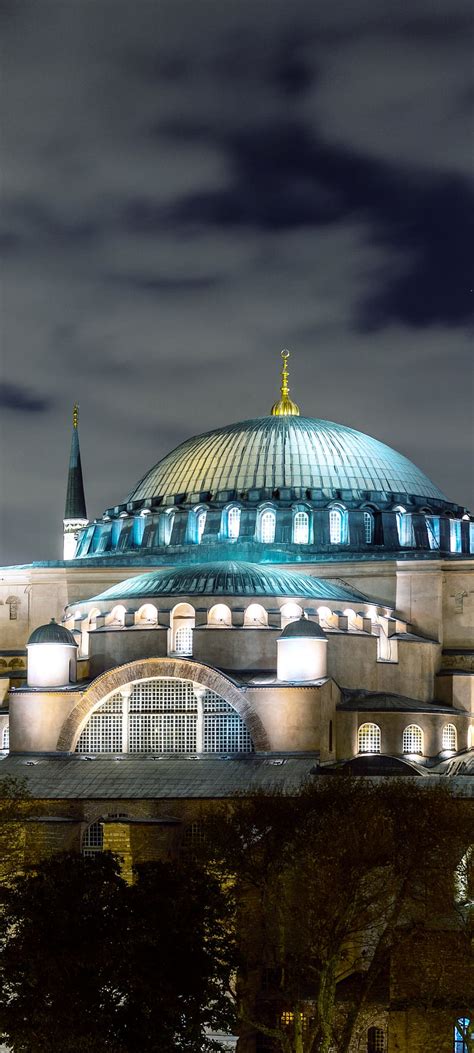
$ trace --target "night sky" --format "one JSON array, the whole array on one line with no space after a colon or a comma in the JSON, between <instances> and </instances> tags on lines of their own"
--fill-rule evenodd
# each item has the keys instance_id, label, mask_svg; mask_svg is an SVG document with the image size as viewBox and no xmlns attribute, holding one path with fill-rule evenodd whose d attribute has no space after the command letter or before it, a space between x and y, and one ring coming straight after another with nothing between
<instances>
[{"instance_id":1,"label":"night sky","mask_svg":"<svg viewBox=\"0 0 474 1053\"><path fill-rule=\"evenodd\" d=\"M146 2L139 0L2 0L0 32L3 43L1 106L3 173L0 245L3 258L1 527L1 563L60 558L73 401L80 402L80 436L89 517L122 500L148 468L186 437L233 421L267 414L278 392L281 347L291 348L291 392L304 414L338 421L365 431L411 457L453 501L472 505L472 372L469 343L474 293L469 261L473 239L472 132L472 17L470 0L411 0L410 5L372 0L270 0L181 0Z\"/></svg>"}]
</instances>

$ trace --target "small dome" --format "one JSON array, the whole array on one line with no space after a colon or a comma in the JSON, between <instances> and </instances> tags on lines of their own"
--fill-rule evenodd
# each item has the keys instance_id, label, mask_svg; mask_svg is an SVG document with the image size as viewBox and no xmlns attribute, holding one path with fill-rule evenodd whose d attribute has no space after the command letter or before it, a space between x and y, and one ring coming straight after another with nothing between
<instances>
[{"instance_id":1,"label":"small dome","mask_svg":"<svg viewBox=\"0 0 474 1053\"><path fill-rule=\"evenodd\" d=\"M27 646L35 644L60 644L70 646L78 647L77 642L72 632L60 624L59 625L53 617L50 622L35 629L27 641Z\"/></svg>"},{"instance_id":2,"label":"small dome","mask_svg":"<svg viewBox=\"0 0 474 1053\"><path fill-rule=\"evenodd\" d=\"M111 587L102 593L82 603L95 601L126 600L138 597L156 597L162 595L187 595L238 596L299 597L317 600L370 601L362 593L336 580L320 579L304 573L289 571L243 562L222 561L217 563L195 564L155 571L127 579Z\"/></svg>"},{"instance_id":3,"label":"small dome","mask_svg":"<svg viewBox=\"0 0 474 1053\"><path fill-rule=\"evenodd\" d=\"M325 633L319 625L303 617L288 623L278 639L303 639L314 638L327 640Z\"/></svg>"}]
</instances>

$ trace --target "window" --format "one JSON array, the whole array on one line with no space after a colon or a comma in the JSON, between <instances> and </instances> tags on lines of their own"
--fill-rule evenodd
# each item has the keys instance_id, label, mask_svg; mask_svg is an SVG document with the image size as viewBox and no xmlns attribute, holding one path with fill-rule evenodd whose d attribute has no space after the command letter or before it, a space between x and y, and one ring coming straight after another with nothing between
<instances>
[{"instance_id":1,"label":"window","mask_svg":"<svg viewBox=\"0 0 474 1053\"><path fill-rule=\"evenodd\" d=\"M271 543L274 541L276 520L275 511L267 510L261 515L260 522L260 540L264 543Z\"/></svg>"},{"instance_id":2,"label":"window","mask_svg":"<svg viewBox=\"0 0 474 1053\"><path fill-rule=\"evenodd\" d=\"M450 520L450 552L462 552L461 535L461 520Z\"/></svg>"},{"instance_id":3,"label":"window","mask_svg":"<svg viewBox=\"0 0 474 1053\"><path fill-rule=\"evenodd\" d=\"M469 551L474 554L474 522L470 522L469 525Z\"/></svg>"},{"instance_id":4,"label":"window","mask_svg":"<svg viewBox=\"0 0 474 1053\"><path fill-rule=\"evenodd\" d=\"M281 620L281 629L283 630L289 623L302 617L303 613L301 606L293 602L284 603L280 610Z\"/></svg>"},{"instance_id":5,"label":"window","mask_svg":"<svg viewBox=\"0 0 474 1053\"><path fill-rule=\"evenodd\" d=\"M227 531L229 539L237 539L239 536L240 529L241 509L235 506L229 509L227 515Z\"/></svg>"},{"instance_id":6,"label":"window","mask_svg":"<svg viewBox=\"0 0 474 1053\"><path fill-rule=\"evenodd\" d=\"M178 655L187 656L191 656L193 652L193 628L189 626L181 626L175 630L175 653Z\"/></svg>"},{"instance_id":7,"label":"window","mask_svg":"<svg viewBox=\"0 0 474 1053\"><path fill-rule=\"evenodd\" d=\"M82 854L89 857L103 851L103 831L102 820L98 819L89 826L84 833L82 840Z\"/></svg>"},{"instance_id":8,"label":"window","mask_svg":"<svg viewBox=\"0 0 474 1053\"><path fill-rule=\"evenodd\" d=\"M293 523L293 539L294 543L309 544L309 516L307 512L303 511L297 511L294 516Z\"/></svg>"},{"instance_id":9,"label":"window","mask_svg":"<svg viewBox=\"0 0 474 1053\"><path fill-rule=\"evenodd\" d=\"M253 627L268 627L268 616L264 607L259 604L252 604L244 611L244 626Z\"/></svg>"},{"instance_id":10,"label":"window","mask_svg":"<svg viewBox=\"0 0 474 1053\"><path fill-rule=\"evenodd\" d=\"M421 729L418 725L411 724L403 731L403 753L410 754L423 754L423 734Z\"/></svg>"},{"instance_id":11,"label":"window","mask_svg":"<svg viewBox=\"0 0 474 1053\"><path fill-rule=\"evenodd\" d=\"M436 550L440 548L440 521L439 517L430 516L426 517L426 523L430 550Z\"/></svg>"},{"instance_id":12,"label":"window","mask_svg":"<svg viewBox=\"0 0 474 1053\"><path fill-rule=\"evenodd\" d=\"M373 1026L368 1029L367 1036L367 1053L385 1053L386 1048L385 1039L385 1034L382 1028Z\"/></svg>"},{"instance_id":13,"label":"window","mask_svg":"<svg viewBox=\"0 0 474 1053\"><path fill-rule=\"evenodd\" d=\"M442 749L455 751L457 748L457 734L455 726L452 724L448 724L444 726L442 734Z\"/></svg>"},{"instance_id":14,"label":"window","mask_svg":"<svg viewBox=\"0 0 474 1053\"><path fill-rule=\"evenodd\" d=\"M115 693L98 707L89 719L79 738L76 749L78 753L173 753L177 754L198 753L248 753L253 751L253 744L248 729L235 709L214 692L192 682L176 678L153 678L138 681Z\"/></svg>"},{"instance_id":15,"label":"window","mask_svg":"<svg viewBox=\"0 0 474 1053\"><path fill-rule=\"evenodd\" d=\"M331 509L329 513L329 526L330 542L333 544L340 544L343 539L343 515L341 509Z\"/></svg>"},{"instance_id":16,"label":"window","mask_svg":"<svg viewBox=\"0 0 474 1053\"><path fill-rule=\"evenodd\" d=\"M206 522L207 512L204 510L198 513L196 521L196 528L197 542L200 543L202 539L204 532Z\"/></svg>"},{"instance_id":17,"label":"window","mask_svg":"<svg viewBox=\"0 0 474 1053\"><path fill-rule=\"evenodd\" d=\"M472 1028L469 1018L462 1017L457 1020L454 1029L453 1053L469 1053L469 1051L472 1047L472 1040L474 1036L474 1028Z\"/></svg>"},{"instance_id":18,"label":"window","mask_svg":"<svg viewBox=\"0 0 474 1053\"><path fill-rule=\"evenodd\" d=\"M406 513L405 509L396 509L396 518L398 537L400 546L406 547L413 545L413 528L411 516Z\"/></svg>"},{"instance_id":19,"label":"window","mask_svg":"<svg viewBox=\"0 0 474 1053\"><path fill-rule=\"evenodd\" d=\"M165 513L160 518L159 526L161 535L161 543L168 546L171 542L172 531L175 518L175 511Z\"/></svg>"},{"instance_id":20,"label":"window","mask_svg":"<svg viewBox=\"0 0 474 1053\"><path fill-rule=\"evenodd\" d=\"M216 604L209 610L207 619L208 625L220 627L231 627L232 623L232 617L230 609L226 604Z\"/></svg>"},{"instance_id":21,"label":"window","mask_svg":"<svg viewBox=\"0 0 474 1053\"><path fill-rule=\"evenodd\" d=\"M9 751L9 727L8 725L3 729L2 736L2 750Z\"/></svg>"},{"instance_id":22,"label":"window","mask_svg":"<svg viewBox=\"0 0 474 1053\"><path fill-rule=\"evenodd\" d=\"M364 535L366 544L371 544L373 540L373 517L371 513L365 510L364 515Z\"/></svg>"},{"instance_id":23,"label":"window","mask_svg":"<svg viewBox=\"0 0 474 1053\"><path fill-rule=\"evenodd\" d=\"M359 727L358 736L358 749L359 753L381 753L381 734L380 729L376 724L370 723L365 723Z\"/></svg>"}]
</instances>

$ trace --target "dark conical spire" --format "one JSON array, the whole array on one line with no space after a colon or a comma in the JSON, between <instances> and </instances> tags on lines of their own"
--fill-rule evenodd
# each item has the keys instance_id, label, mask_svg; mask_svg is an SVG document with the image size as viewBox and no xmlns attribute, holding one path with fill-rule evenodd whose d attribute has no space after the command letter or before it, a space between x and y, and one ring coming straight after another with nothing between
<instances>
[{"instance_id":1,"label":"dark conical spire","mask_svg":"<svg viewBox=\"0 0 474 1053\"><path fill-rule=\"evenodd\" d=\"M78 428L78 406L76 402L73 411L73 428L68 475L67 491L65 511L65 520L87 520L80 452Z\"/></svg>"}]
</instances>

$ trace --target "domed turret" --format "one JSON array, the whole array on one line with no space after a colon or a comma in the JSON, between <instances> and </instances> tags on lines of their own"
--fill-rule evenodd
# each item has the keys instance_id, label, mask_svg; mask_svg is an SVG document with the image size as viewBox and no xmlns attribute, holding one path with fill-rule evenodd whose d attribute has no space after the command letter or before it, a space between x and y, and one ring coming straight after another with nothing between
<instances>
[{"instance_id":1,"label":"domed turret","mask_svg":"<svg viewBox=\"0 0 474 1053\"><path fill-rule=\"evenodd\" d=\"M78 645L73 633L52 618L50 622L35 629L27 641L28 661L27 681L29 687L47 688L64 686L76 680L76 662Z\"/></svg>"},{"instance_id":2,"label":"domed turret","mask_svg":"<svg viewBox=\"0 0 474 1053\"><path fill-rule=\"evenodd\" d=\"M303 617L288 623L277 642L277 675L278 679L285 682L298 683L317 680L323 678L327 675L327 639L326 635L319 625Z\"/></svg>"}]
</instances>

